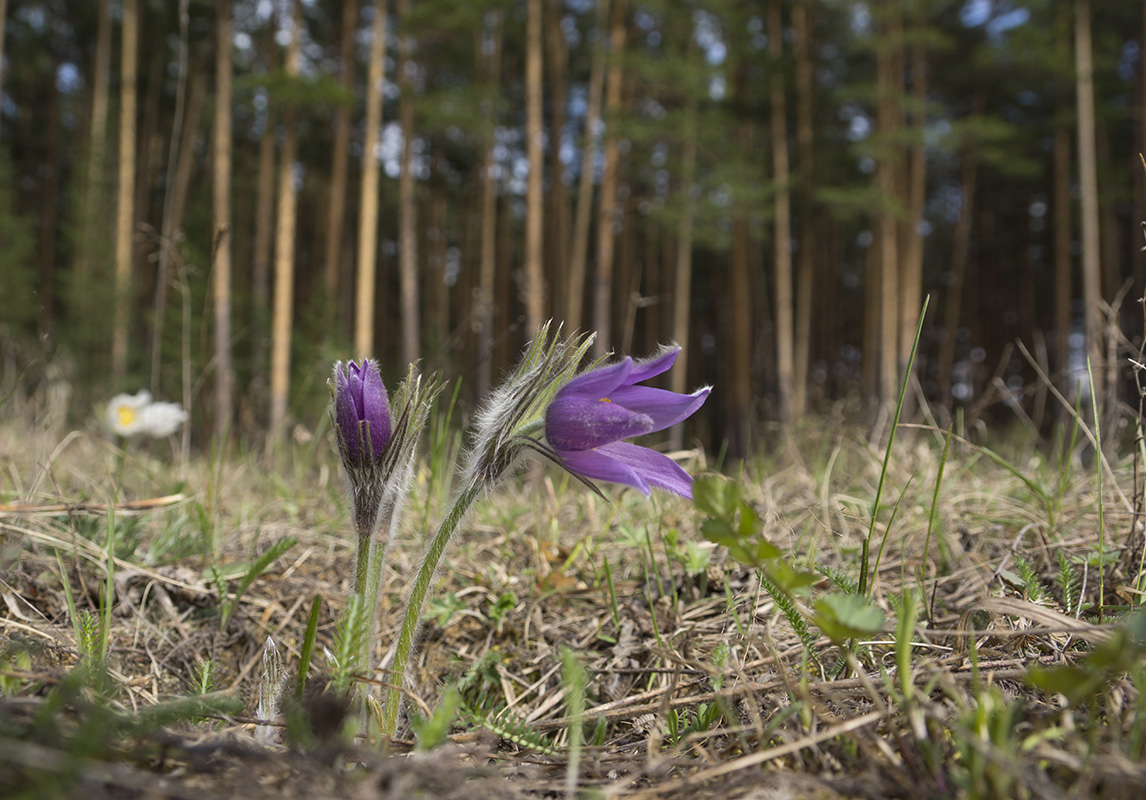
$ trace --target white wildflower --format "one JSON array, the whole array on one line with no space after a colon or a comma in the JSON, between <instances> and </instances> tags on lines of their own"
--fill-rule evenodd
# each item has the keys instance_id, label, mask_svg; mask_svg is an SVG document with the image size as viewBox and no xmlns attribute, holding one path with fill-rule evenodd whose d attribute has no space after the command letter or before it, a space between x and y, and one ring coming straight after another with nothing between
<instances>
[{"instance_id":1,"label":"white wildflower","mask_svg":"<svg viewBox=\"0 0 1146 800\"><path fill-rule=\"evenodd\" d=\"M141 433L157 438L167 436L175 432L188 418L188 413L177 404L166 402L153 402L150 392L141 389L136 395L120 394L113 397L107 408L106 419L107 425L115 434L125 437L130 437Z\"/></svg>"},{"instance_id":2,"label":"white wildflower","mask_svg":"<svg viewBox=\"0 0 1146 800\"><path fill-rule=\"evenodd\" d=\"M187 412L178 404L167 402L155 402L143 408L141 416L143 420L143 431L152 437L159 438L173 434L188 418Z\"/></svg>"}]
</instances>

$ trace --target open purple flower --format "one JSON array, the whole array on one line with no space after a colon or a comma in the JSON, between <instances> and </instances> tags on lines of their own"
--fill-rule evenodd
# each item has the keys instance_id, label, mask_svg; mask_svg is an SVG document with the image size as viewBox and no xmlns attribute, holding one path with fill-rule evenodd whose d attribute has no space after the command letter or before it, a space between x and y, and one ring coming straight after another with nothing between
<instances>
[{"instance_id":1,"label":"open purple flower","mask_svg":"<svg viewBox=\"0 0 1146 800\"><path fill-rule=\"evenodd\" d=\"M669 370L681 349L673 347L648 360L635 362L631 357L590 371L573 379L558 392L546 410L545 423L546 439L563 465L572 472L584 478L603 480L632 486L647 494L655 486L686 497L692 497L692 478L679 466L664 454L621 440L662 430L689 417L703 404L710 391L708 386L688 395L636 384Z\"/></svg>"},{"instance_id":2,"label":"open purple flower","mask_svg":"<svg viewBox=\"0 0 1146 800\"><path fill-rule=\"evenodd\" d=\"M360 366L353 361L347 362L345 372L341 361L335 365L335 410L334 419L338 428L340 445L344 448L344 460L350 465L363 465L370 457L376 462L381 460L391 437L391 416L387 393L376 362L371 359L364 359Z\"/></svg>"}]
</instances>

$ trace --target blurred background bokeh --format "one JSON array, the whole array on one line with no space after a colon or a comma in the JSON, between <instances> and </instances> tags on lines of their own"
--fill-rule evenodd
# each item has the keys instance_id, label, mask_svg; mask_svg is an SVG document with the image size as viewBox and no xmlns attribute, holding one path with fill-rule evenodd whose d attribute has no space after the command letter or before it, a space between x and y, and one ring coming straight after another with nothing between
<instances>
[{"instance_id":1,"label":"blurred background bokeh","mask_svg":"<svg viewBox=\"0 0 1146 800\"><path fill-rule=\"evenodd\" d=\"M190 409L194 443L228 430L261 437L321 423L331 361L370 355L396 380L411 360L461 382L461 409L469 409L509 366L540 321L598 332L600 350L642 355L673 339L685 346L672 389L716 385L705 411L675 439L737 456L805 421L877 418L900 393L925 296L930 298L908 391L909 410L928 422L1049 427L1059 418L1052 385L1070 402L1093 397L1114 415L1120 402L1138 406L1133 363L1143 328L1146 96L1143 65L1146 3L1123 0L698 0L522 0L513 3L443 0L0 0L0 395L51 406L82 426L112 394L144 388Z\"/></svg>"}]
</instances>

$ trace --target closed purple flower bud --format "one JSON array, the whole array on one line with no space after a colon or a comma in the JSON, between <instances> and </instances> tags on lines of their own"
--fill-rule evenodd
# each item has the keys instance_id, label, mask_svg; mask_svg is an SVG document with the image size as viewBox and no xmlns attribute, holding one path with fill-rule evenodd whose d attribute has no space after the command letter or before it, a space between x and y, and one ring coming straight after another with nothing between
<instances>
[{"instance_id":1,"label":"closed purple flower bud","mask_svg":"<svg viewBox=\"0 0 1146 800\"><path fill-rule=\"evenodd\" d=\"M339 442L345 450L345 460L352 465L363 465L369 458L376 462L381 460L390 439L392 426L388 396L376 362L365 358L360 365L353 361L347 362L345 371L341 361L335 365L335 421L339 431Z\"/></svg>"},{"instance_id":2,"label":"closed purple flower bud","mask_svg":"<svg viewBox=\"0 0 1146 800\"><path fill-rule=\"evenodd\" d=\"M675 346L646 361L635 362L631 357L590 371L573 379L558 392L547 408L545 420L546 439L563 465L572 472L584 478L604 480L632 486L647 494L655 486L686 497L692 497L692 479L680 466L663 454L622 440L631 437L662 430L691 416L704 402L710 391L710 386L686 395L636 384L669 370L681 349Z\"/></svg>"}]
</instances>

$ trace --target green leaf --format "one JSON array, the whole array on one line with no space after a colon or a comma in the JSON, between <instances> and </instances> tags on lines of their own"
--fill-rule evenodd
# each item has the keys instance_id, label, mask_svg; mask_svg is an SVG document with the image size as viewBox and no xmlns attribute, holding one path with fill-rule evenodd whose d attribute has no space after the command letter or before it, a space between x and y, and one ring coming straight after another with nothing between
<instances>
[{"instance_id":1,"label":"green leaf","mask_svg":"<svg viewBox=\"0 0 1146 800\"><path fill-rule=\"evenodd\" d=\"M816 612L813 621L833 643L839 646L849 639L874 635L882 630L884 622L883 612L876 606L861 596L835 593L823 597L816 601L814 605Z\"/></svg>"},{"instance_id":2,"label":"green leaf","mask_svg":"<svg viewBox=\"0 0 1146 800\"><path fill-rule=\"evenodd\" d=\"M738 533L743 538L747 538L758 535L763 531L763 523L753 508L746 502L738 502L739 520Z\"/></svg>"},{"instance_id":3,"label":"green leaf","mask_svg":"<svg viewBox=\"0 0 1146 800\"><path fill-rule=\"evenodd\" d=\"M777 559L766 567L766 572L771 581L784 592L794 594L806 594L808 589L819 579L815 573L795 569L785 561Z\"/></svg>"},{"instance_id":4,"label":"green leaf","mask_svg":"<svg viewBox=\"0 0 1146 800\"><path fill-rule=\"evenodd\" d=\"M739 499L738 485L718 475L707 475L695 479L693 486L693 498L695 506L701 511L712 516L723 518L729 517L731 510ZM727 501L730 492L736 497L731 504Z\"/></svg>"},{"instance_id":5,"label":"green leaf","mask_svg":"<svg viewBox=\"0 0 1146 800\"><path fill-rule=\"evenodd\" d=\"M737 533L728 522L722 519L709 519L702 522L701 527L702 534L709 540L719 545L730 547L734 546L738 541Z\"/></svg>"}]
</instances>

